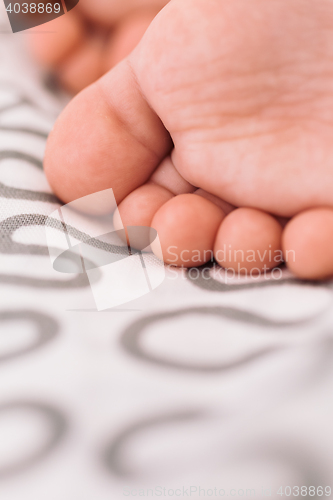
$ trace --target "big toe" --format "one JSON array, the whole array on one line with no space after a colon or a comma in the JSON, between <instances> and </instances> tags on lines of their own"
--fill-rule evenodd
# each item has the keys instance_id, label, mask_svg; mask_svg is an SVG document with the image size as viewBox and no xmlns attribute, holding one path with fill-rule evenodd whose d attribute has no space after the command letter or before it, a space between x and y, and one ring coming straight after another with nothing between
<instances>
[{"instance_id":1,"label":"big toe","mask_svg":"<svg viewBox=\"0 0 333 500\"><path fill-rule=\"evenodd\" d=\"M148 104L141 91L129 62L125 60L102 78L75 97L60 116L48 140L44 164L47 177L55 193L66 203L89 194L109 188L113 189L118 203L131 192L147 181L154 170L171 149L172 142L169 134L156 114Z\"/></svg>"}]
</instances>

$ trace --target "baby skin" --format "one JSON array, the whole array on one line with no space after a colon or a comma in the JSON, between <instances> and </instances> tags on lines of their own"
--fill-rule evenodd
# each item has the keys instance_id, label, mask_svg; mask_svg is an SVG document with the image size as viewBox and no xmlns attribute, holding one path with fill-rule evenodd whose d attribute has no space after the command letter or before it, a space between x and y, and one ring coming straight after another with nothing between
<instances>
[{"instance_id":1,"label":"baby skin","mask_svg":"<svg viewBox=\"0 0 333 500\"><path fill-rule=\"evenodd\" d=\"M130 53L139 42L152 20L169 0L113 0L81 0L79 4L67 14L47 23L47 33L43 33L39 27L29 30L32 36L28 37L29 48L34 58L44 67L51 71L60 85L74 95L95 81L118 63ZM39 16L38 12L35 16Z\"/></svg>"},{"instance_id":2,"label":"baby skin","mask_svg":"<svg viewBox=\"0 0 333 500\"><path fill-rule=\"evenodd\" d=\"M45 172L56 194L66 203L94 192L112 188L119 207L114 216L115 226L151 226L159 232L164 262L185 267L202 265L214 256L222 266L241 272L257 272L278 266L284 256L287 265L296 276L306 279L324 279L333 275L333 4L330 0L172 0L155 17L140 42L131 54L101 78L76 96L59 117L48 141L45 158Z\"/></svg>"}]
</instances>

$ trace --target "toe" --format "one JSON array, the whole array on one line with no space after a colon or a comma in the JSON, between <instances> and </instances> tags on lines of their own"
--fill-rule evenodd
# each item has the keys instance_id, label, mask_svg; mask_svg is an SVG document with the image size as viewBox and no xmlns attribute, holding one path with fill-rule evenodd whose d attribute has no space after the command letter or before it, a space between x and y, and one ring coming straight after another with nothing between
<instances>
[{"instance_id":1,"label":"toe","mask_svg":"<svg viewBox=\"0 0 333 500\"><path fill-rule=\"evenodd\" d=\"M333 210L328 208L318 208L303 212L293 218L287 225L283 234L283 247L285 260L288 267L297 277L305 279L324 279L333 276Z\"/></svg>"},{"instance_id":2,"label":"toe","mask_svg":"<svg viewBox=\"0 0 333 500\"><path fill-rule=\"evenodd\" d=\"M283 260L281 239L282 233L282 227L274 217L264 212L250 208L240 208L231 212L222 222L217 233L214 249L214 254L216 259L222 267L232 269L238 273L245 274L249 273L254 274L258 274L279 265Z\"/></svg>"},{"instance_id":3,"label":"toe","mask_svg":"<svg viewBox=\"0 0 333 500\"><path fill-rule=\"evenodd\" d=\"M94 82L103 75L104 71L105 54L104 51L104 44L102 39L95 37L89 37L60 65L57 71L58 80L63 86L65 88L74 94L79 92Z\"/></svg>"},{"instance_id":4,"label":"toe","mask_svg":"<svg viewBox=\"0 0 333 500\"><path fill-rule=\"evenodd\" d=\"M114 215L114 225L116 230L129 226L141 226L150 227L153 219L157 211L168 201L174 196L171 192L161 186L152 184L145 184L128 195L120 204Z\"/></svg>"},{"instance_id":5,"label":"toe","mask_svg":"<svg viewBox=\"0 0 333 500\"><path fill-rule=\"evenodd\" d=\"M81 2L80 9L90 20L100 25L108 27L113 26L127 16L138 10L143 10L147 9L155 11L155 14L167 4L169 0L140 0L139 8L137 0L95 0L91 2Z\"/></svg>"},{"instance_id":6,"label":"toe","mask_svg":"<svg viewBox=\"0 0 333 500\"><path fill-rule=\"evenodd\" d=\"M106 71L113 67L129 55L134 49L140 41L156 14L156 11L141 11L126 17L122 22L121 21L111 35L106 49L105 60L105 69Z\"/></svg>"},{"instance_id":7,"label":"toe","mask_svg":"<svg viewBox=\"0 0 333 500\"><path fill-rule=\"evenodd\" d=\"M186 180L182 178L175 168L169 154L161 163L157 168L147 183L130 193L120 204L114 215L113 221L115 229L119 230L124 227L133 226L142 226L151 227L153 218L159 209L176 195L194 192L195 187L191 186Z\"/></svg>"},{"instance_id":8,"label":"toe","mask_svg":"<svg viewBox=\"0 0 333 500\"><path fill-rule=\"evenodd\" d=\"M216 205L221 208L226 215L228 214L235 209L235 207L224 200L202 189L198 189L194 191L195 193L196 194L210 201Z\"/></svg>"},{"instance_id":9,"label":"toe","mask_svg":"<svg viewBox=\"0 0 333 500\"><path fill-rule=\"evenodd\" d=\"M171 149L172 143L170 136L159 118L148 104L141 91L129 62L125 60L106 75L75 97L60 116L49 138L44 162L45 172L55 193L66 203L89 194L109 188L113 189L118 204L131 192L146 182L156 168Z\"/></svg>"},{"instance_id":10,"label":"toe","mask_svg":"<svg viewBox=\"0 0 333 500\"><path fill-rule=\"evenodd\" d=\"M169 200L158 210L153 219L151 225L158 233L162 249L163 256L156 250L156 255L161 258L168 264L187 267L198 266L213 259L213 250L215 237L219 226L225 215L221 209L210 201L200 196L193 194L183 194L174 197Z\"/></svg>"},{"instance_id":11,"label":"toe","mask_svg":"<svg viewBox=\"0 0 333 500\"><path fill-rule=\"evenodd\" d=\"M173 163L170 155L164 159L158 167L153 173L150 179L150 183L156 184L162 186L168 190L175 195L190 193L194 192L196 188L186 181L179 173L176 169Z\"/></svg>"},{"instance_id":12,"label":"toe","mask_svg":"<svg viewBox=\"0 0 333 500\"><path fill-rule=\"evenodd\" d=\"M30 50L34 58L42 65L52 68L64 60L74 51L84 39L85 33L84 27L80 19L75 12L70 12L65 15L46 23L48 33L42 33L39 27L29 30L31 35L28 39Z\"/></svg>"}]
</instances>

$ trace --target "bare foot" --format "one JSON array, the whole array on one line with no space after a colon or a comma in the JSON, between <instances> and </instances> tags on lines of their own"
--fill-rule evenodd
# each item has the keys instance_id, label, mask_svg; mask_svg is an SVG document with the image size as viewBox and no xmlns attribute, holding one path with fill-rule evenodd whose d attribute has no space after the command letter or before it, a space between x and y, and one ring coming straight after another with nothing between
<instances>
[{"instance_id":1,"label":"bare foot","mask_svg":"<svg viewBox=\"0 0 333 500\"><path fill-rule=\"evenodd\" d=\"M138 3L132 0L83 0L67 14L47 23L48 33L42 34L39 27L30 30L38 33L29 37L30 51L35 59L43 66L53 72L60 84L72 93L77 93L95 81L128 55L137 45L151 22L155 16L169 0L142 0L138 9Z\"/></svg>"},{"instance_id":2,"label":"bare foot","mask_svg":"<svg viewBox=\"0 0 333 500\"><path fill-rule=\"evenodd\" d=\"M173 0L159 13L134 51L121 63L74 99L60 117L49 139L45 160L45 171L55 192L66 202L97 191L112 187L119 205L119 212L125 225L151 225L159 232L165 261L185 266L198 265L210 259L212 252L221 264L231 268L261 269L278 265L283 253L291 270L302 278L320 279L333 275L333 211L332 138L333 78L333 4L328 0L269 0ZM291 219L284 230L279 217Z\"/></svg>"}]
</instances>

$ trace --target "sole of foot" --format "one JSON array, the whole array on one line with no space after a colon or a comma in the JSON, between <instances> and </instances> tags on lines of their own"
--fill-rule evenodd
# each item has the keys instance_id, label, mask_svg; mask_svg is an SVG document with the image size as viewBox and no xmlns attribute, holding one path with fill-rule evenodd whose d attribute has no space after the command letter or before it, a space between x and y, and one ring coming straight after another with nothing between
<instances>
[{"instance_id":1,"label":"sole of foot","mask_svg":"<svg viewBox=\"0 0 333 500\"><path fill-rule=\"evenodd\" d=\"M237 0L231 3L218 0L177 0L168 4L152 21L140 42L131 54L95 83L75 97L59 118L49 139L45 159L45 171L55 192L65 202L112 187L119 207L115 219L115 226L149 225L155 228L160 236L164 262L185 267L202 265L213 257L222 265L244 273L258 272L278 266L283 258L294 274L304 279L323 279L333 275L333 256L329 243L332 237L333 217L331 194L333 187L330 159L333 155L332 132L327 112L333 105L332 83L329 69L333 70L333 7L325 0L320 0L314 9L310 0L302 0L304 16L299 15L300 0L293 0L286 19L283 1ZM322 29L329 24L332 30Z\"/></svg>"}]
</instances>

